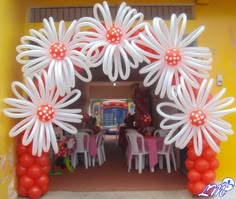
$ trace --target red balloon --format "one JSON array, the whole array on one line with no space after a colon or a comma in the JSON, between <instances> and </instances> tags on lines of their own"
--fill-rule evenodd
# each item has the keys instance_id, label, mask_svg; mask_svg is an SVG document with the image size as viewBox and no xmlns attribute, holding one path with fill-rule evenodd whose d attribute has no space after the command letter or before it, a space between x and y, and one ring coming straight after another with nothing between
<instances>
[{"instance_id":1,"label":"red balloon","mask_svg":"<svg viewBox=\"0 0 236 199\"><path fill-rule=\"evenodd\" d=\"M209 168L214 170L218 168L219 166L219 162L216 158L214 159L209 162L210 166L211 167Z\"/></svg>"},{"instance_id":2,"label":"red balloon","mask_svg":"<svg viewBox=\"0 0 236 199\"><path fill-rule=\"evenodd\" d=\"M25 153L21 155L20 158L20 164L25 167L27 168L33 164L35 160L33 156L27 153Z\"/></svg>"},{"instance_id":3,"label":"red balloon","mask_svg":"<svg viewBox=\"0 0 236 199\"><path fill-rule=\"evenodd\" d=\"M31 165L28 169L28 176L34 178L38 178L42 175L42 171L41 166L34 164L35 165Z\"/></svg>"},{"instance_id":4,"label":"red balloon","mask_svg":"<svg viewBox=\"0 0 236 199\"><path fill-rule=\"evenodd\" d=\"M185 161L185 165L188 170L193 169L191 168L195 168L194 167L195 162L194 161L189 159L188 157Z\"/></svg>"},{"instance_id":5,"label":"red balloon","mask_svg":"<svg viewBox=\"0 0 236 199\"><path fill-rule=\"evenodd\" d=\"M193 191L193 187L194 183L192 182L188 182L187 185L187 189L190 190L188 191L192 193Z\"/></svg>"},{"instance_id":6,"label":"red balloon","mask_svg":"<svg viewBox=\"0 0 236 199\"><path fill-rule=\"evenodd\" d=\"M32 155L32 146L33 148L32 144L28 144L30 145L27 145L27 152Z\"/></svg>"},{"instance_id":7,"label":"red balloon","mask_svg":"<svg viewBox=\"0 0 236 199\"><path fill-rule=\"evenodd\" d=\"M202 142L203 140L203 149L207 148L211 148L206 139L203 137ZM220 140L213 135L212 136L211 132L208 133L211 134L212 139L213 139L218 146L220 146Z\"/></svg>"},{"instance_id":8,"label":"red balloon","mask_svg":"<svg viewBox=\"0 0 236 199\"><path fill-rule=\"evenodd\" d=\"M210 165L208 162L208 161L201 157L197 158L197 159L195 163L195 167L200 173L203 172L207 171L209 169Z\"/></svg>"},{"instance_id":9,"label":"red balloon","mask_svg":"<svg viewBox=\"0 0 236 199\"><path fill-rule=\"evenodd\" d=\"M50 169L51 169L49 165L47 166L45 166L40 169L42 169L42 173L47 174L49 173Z\"/></svg>"},{"instance_id":10,"label":"red balloon","mask_svg":"<svg viewBox=\"0 0 236 199\"><path fill-rule=\"evenodd\" d=\"M211 136L217 145L220 146L221 141L213 135L211 135Z\"/></svg>"},{"instance_id":11,"label":"red balloon","mask_svg":"<svg viewBox=\"0 0 236 199\"><path fill-rule=\"evenodd\" d=\"M23 186L28 189L29 188L33 186L34 182L34 180L27 175L22 175L24 176L20 177L20 185Z\"/></svg>"},{"instance_id":12,"label":"red balloon","mask_svg":"<svg viewBox=\"0 0 236 199\"><path fill-rule=\"evenodd\" d=\"M47 166L49 163L49 158L48 154L42 154L42 156L36 158L36 163L41 166Z\"/></svg>"},{"instance_id":13,"label":"red balloon","mask_svg":"<svg viewBox=\"0 0 236 199\"><path fill-rule=\"evenodd\" d=\"M211 160L216 158L216 152L211 148L206 148L208 149L204 149L202 153L203 158L207 160Z\"/></svg>"},{"instance_id":14,"label":"red balloon","mask_svg":"<svg viewBox=\"0 0 236 199\"><path fill-rule=\"evenodd\" d=\"M206 172L202 173L201 178L204 183L209 184L214 183L216 176L216 175L215 171L211 170L207 170Z\"/></svg>"},{"instance_id":15,"label":"red balloon","mask_svg":"<svg viewBox=\"0 0 236 199\"><path fill-rule=\"evenodd\" d=\"M41 187L44 185L48 185L49 183L49 177L45 174L41 175L36 181L36 185L40 186Z\"/></svg>"},{"instance_id":16,"label":"red balloon","mask_svg":"<svg viewBox=\"0 0 236 199\"><path fill-rule=\"evenodd\" d=\"M193 160L193 161L197 159L198 157L195 152L193 147L192 147L188 149L187 153L188 159Z\"/></svg>"},{"instance_id":17,"label":"red balloon","mask_svg":"<svg viewBox=\"0 0 236 199\"><path fill-rule=\"evenodd\" d=\"M196 195L200 194L204 189L206 186L207 185L203 182L201 181L197 181L199 182L194 183L193 188L193 193Z\"/></svg>"},{"instance_id":18,"label":"red balloon","mask_svg":"<svg viewBox=\"0 0 236 199\"><path fill-rule=\"evenodd\" d=\"M208 143L206 139L204 138L202 139L203 151L206 149L211 148Z\"/></svg>"},{"instance_id":19,"label":"red balloon","mask_svg":"<svg viewBox=\"0 0 236 199\"><path fill-rule=\"evenodd\" d=\"M193 140L191 139L187 145L187 147L188 149L192 147L193 147Z\"/></svg>"},{"instance_id":20,"label":"red balloon","mask_svg":"<svg viewBox=\"0 0 236 199\"><path fill-rule=\"evenodd\" d=\"M23 143L18 143L16 147L16 151L18 155L21 155L27 152L27 147L22 144Z\"/></svg>"},{"instance_id":21,"label":"red balloon","mask_svg":"<svg viewBox=\"0 0 236 199\"><path fill-rule=\"evenodd\" d=\"M27 190L28 189L21 185L18 185L17 191L19 195L19 196L26 197L28 195Z\"/></svg>"},{"instance_id":22,"label":"red balloon","mask_svg":"<svg viewBox=\"0 0 236 199\"><path fill-rule=\"evenodd\" d=\"M201 177L201 174L195 169L191 169L190 171L189 169L187 176L190 182L195 182L200 181Z\"/></svg>"},{"instance_id":23,"label":"red balloon","mask_svg":"<svg viewBox=\"0 0 236 199\"><path fill-rule=\"evenodd\" d=\"M22 175L26 174L27 170L27 168L22 166L23 165L19 164L16 166L16 174L19 176L24 176Z\"/></svg>"},{"instance_id":24,"label":"red balloon","mask_svg":"<svg viewBox=\"0 0 236 199\"><path fill-rule=\"evenodd\" d=\"M48 192L49 190L49 185L48 184L46 185L41 186L42 194L44 194Z\"/></svg>"},{"instance_id":25,"label":"red balloon","mask_svg":"<svg viewBox=\"0 0 236 199\"><path fill-rule=\"evenodd\" d=\"M40 187L35 185L33 186L29 189L28 194L31 199L35 199L39 198L42 194L42 191Z\"/></svg>"}]
</instances>

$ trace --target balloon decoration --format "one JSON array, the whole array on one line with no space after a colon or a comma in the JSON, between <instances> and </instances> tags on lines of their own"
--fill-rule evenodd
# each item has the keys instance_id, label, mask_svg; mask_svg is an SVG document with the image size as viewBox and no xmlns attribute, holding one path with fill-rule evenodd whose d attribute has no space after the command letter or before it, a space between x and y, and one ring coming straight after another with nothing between
<instances>
[{"instance_id":1,"label":"balloon decoration","mask_svg":"<svg viewBox=\"0 0 236 199\"><path fill-rule=\"evenodd\" d=\"M144 15L122 2L113 21L108 5L105 1L101 4L94 4L94 18L88 17L82 17L78 21L74 20L66 31L64 20L59 22L58 32L52 17L43 20L44 27L38 31L30 29L30 36L22 36L20 45L16 47L18 54L16 60L23 65L22 70L24 74L26 84L15 81L12 84L12 90L16 98L5 98L4 102L13 107L4 109L4 115L22 120L8 132L11 137L21 135L20 141L17 146L17 152L19 156L19 161L16 168L19 183L18 190L19 195L34 198L38 198L48 191L48 152L51 146L55 153L59 152L53 127L54 123L67 132L73 134L78 132L71 122L79 123L87 118L80 115L81 109L66 108L80 98L80 90L71 90L75 85L75 76L86 83L92 80L90 68L101 66L104 73L111 81L115 81L119 78L125 80L129 78L131 69L137 69L140 63L146 64L141 68L139 72L146 75L143 83L146 88L155 84L155 94L162 98L166 96L173 101L160 103L157 107L157 112L165 118L160 123L161 128L170 130L165 139L166 145L175 142L175 146L181 149L188 147L188 157L185 163L188 170L188 190L195 194L200 193L205 186L215 180L215 171L218 167L219 163L216 158L216 154L219 150L219 142L228 140L226 135L233 133L231 125L220 117L236 111L236 108L224 109L235 101L233 97L221 99L226 90L222 90L214 96L210 95L213 79L207 85L208 72L211 68L212 57L209 48L191 45L205 29L201 26L189 34L185 32L187 17L184 13L177 16L173 14L170 21L170 28L168 28L164 20L158 17L153 18L152 24L143 21ZM136 87L132 97L136 107L135 111L139 119L144 121L145 125L150 125L147 91L145 88ZM179 111L175 114L165 113L163 107L174 108Z\"/></svg>"},{"instance_id":2,"label":"balloon decoration","mask_svg":"<svg viewBox=\"0 0 236 199\"><path fill-rule=\"evenodd\" d=\"M185 165L188 170L187 179L188 177L188 182L187 187L190 192L196 195L200 194L204 189L207 185L212 184L215 182L216 176L216 170L219 166L219 162L216 157L216 153L210 146L204 138L203 141L203 147L202 154L199 156L196 155L193 145L193 140L191 140L187 147L188 148L187 157L185 161ZM214 138L218 145L220 144L219 140L216 138Z\"/></svg>"},{"instance_id":3,"label":"balloon decoration","mask_svg":"<svg viewBox=\"0 0 236 199\"><path fill-rule=\"evenodd\" d=\"M94 18L88 17L84 17L78 20L76 28L76 38L79 38L81 46L83 44L82 53L86 54L87 62L90 67L97 67L102 65L103 71L109 78L112 81L116 81L119 76L123 81L129 78L131 68L138 69L139 63L143 62L143 56L130 44L139 38L138 34L133 34L137 32L146 24L143 20L144 17L142 13L137 12L137 10L127 6L125 2L121 3L114 21L114 23L112 19L109 7L106 1L104 1L103 4L95 4L93 9L94 13ZM95 31L83 31L83 29L92 29Z\"/></svg>"},{"instance_id":4,"label":"balloon decoration","mask_svg":"<svg viewBox=\"0 0 236 199\"><path fill-rule=\"evenodd\" d=\"M135 112L136 114L141 116L149 112L149 105L148 98L149 100L148 93L147 89L143 87L138 86L134 88L133 92L132 99L135 105Z\"/></svg>"},{"instance_id":5,"label":"balloon decoration","mask_svg":"<svg viewBox=\"0 0 236 199\"><path fill-rule=\"evenodd\" d=\"M53 18L51 16L49 20L45 19L43 20L44 28L37 31L33 29L29 30L30 36L23 36L21 39L21 45L17 46L16 50L20 53L17 55L16 59L19 63L23 65L22 70L25 77L34 77L34 74L39 74L46 70L50 79L50 83L48 86L53 89L56 85L60 95L65 95L65 93L69 93L71 89L75 86L75 76L85 82L91 81L92 77L91 72L89 68L86 63L86 56L79 51L78 52L79 44L79 39L74 36L75 32L76 20L73 21L67 31L66 30L64 20L60 21L58 31L57 33L55 25ZM82 72L86 74L84 78ZM28 59L28 57L32 57L32 59Z\"/></svg>"},{"instance_id":6,"label":"balloon decoration","mask_svg":"<svg viewBox=\"0 0 236 199\"><path fill-rule=\"evenodd\" d=\"M89 114L87 113L83 113L82 118L82 123L86 123L87 122L89 118Z\"/></svg>"},{"instance_id":7,"label":"balloon decoration","mask_svg":"<svg viewBox=\"0 0 236 199\"><path fill-rule=\"evenodd\" d=\"M202 192L205 187L215 181L216 176L215 171L220 164L216 158L216 153L219 152L219 147L220 141L224 141L227 140L227 134L232 134L233 132L229 123L228 123L220 118L232 112L236 112L236 108L224 109L226 107L232 104L235 99L232 97L220 99L227 90L223 89L213 97L210 94L211 89L213 82L212 78L207 85L207 80L203 80L199 89L200 90L193 90L189 85L188 87L181 76L180 83L176 89L172 87L172 95L174 103L170 102L166 102L160 103L157 107L157 112L164 117L160 124L161 128L170 130L164 141L167 144L175 142L176 147L182 149L187 146L188 150L187 154L187 158L185 162L186 167L189 171L187 176L189 181L187 186L189 191L197 195ZM178 113L170 115L164 112L164 108L169 106L178 109ZM169 121L175 121L170 123Z\"/></svg>"},{"instance_id":8,"label":"balloon decoration","mask_svg":"<svg viewBox=\"0 0 236 199\"><path fill-rule=\"evenodd\" d=\"M151 122L151 116L148 114L144 114L141 119L145 127L146 127L150 126Z\"/></svg>"},{"instance_id":9,"label":"balloon decoration","mask_svg":"<svg viewBox=\"0 0 236 199\"><path fill-rule=\"evenodd\" d=\"M144 80L144 86L148 87L152 85L156 82L155 94L160 96L162 98L167 94L170 99L172 98L171 89L173 80L177 86L179 83L179 76L183 77L185 82L191 86L198 88L199 85L195 77L204 78L208 78L208 74L207 71L211 69L210 65L212 61L211 54L209 48L195 46L190 48L188 46L197 39L204 29L204 26L201 26L191 33L186 36L185 31L187 20L186 14L182 14L177 17L174 13L171 17L170 29L169 30L164 20L158 17L153 18L153 26L146 24L144 32L139 34L144 46L147 46L143 49L139 49L141 48L133 42L135 49L139 52L143 54L146 58L150 60L150 58L155 59L150 63L141 68L140 73L143 74L147 74ZM147 51L148 48L152 50Z\"/></svg>"},{"instance_id":10,"label":"balloon decoration","mask_svg":"<svg viewBox=\"0 0 236 199\"><path fill-rule=\"evenodd\" d=\"M50 167L49 154L44 152L39 156L32 155L32 145L30 144L26 146L25 147L22 143L23 136L18 136L19 138L16 148L17 148L17 157L19 161L18 162L16 166L16 174L18 178L17 190L20 197L28 197L34 199L36 199L47 193L49 189L49 179L48 174L50 170Z\"/></svg>"},{"instance_id":11,"label":"balloon decoration","mask_svg":"<svg viewBox=\"0 0 236 199\"><path fill-rule=\"evenodd\" d=\"M73 103L78 100L81 94L79 90L74 90L65 96L58 100L59 94L58 89L54 88L55 89L49 89L50 80L44 71L43 76L44 82L40 76L36 74L35 77L37 80L37 87L35 86L35 82L30 78L28 77L25 79L26 85L16 81L12 83L12 88L13 92L17 98L8 98L4 99L4 102L14 107L15 108L8 108L4 109L4 113L9 117L14 118L19 118L23 119L10 130L9 135L13 137L23 133L22 143L26 146L32 143L32 154L35 155L41 156L43 152L48 152L51 146L56 154L58 151L58 147L54 130L53 125L55 124L69 133L73 134L77 133L77 129L73 125L68 123L74 122L75 123L80 123L82 118L82 117L79 113L82 111L79 109L66 109L67 106ZM18 92L19 88L24 92ZM27 94L24 97L23 93Z\"/></svg>"},{"instance_id":12,"label":"balloon decoration","mask_svg":"<svg viewBox=\"0 0 236 199\"><path fill-rule=\"evenodd\" d=\"M146 88L138 86L136 86L133 91L132 99L135 105L135 126L139 128L142 128L146 126L149 122L143 120L146 118L145 115L149 115L149 103L148 98L149 100L148 93L148 92Z\"/></svg>"},{"instance_id":13,"label":"balloon decoration","mask_svg":"<svg viewBox=\"0 0 236 199\"><path fill-rule=\"evenodd\" d=\"M219 147L213 137L215 137L221 141L227 141L227 134L232 134L233 132L229 123L220 118L232 112L236 112L236 108L224 109L226 107L230 105L234 102L234 98L230 97L222 99L220 99L223 95L227 89L222 89L216 96L209 99L211 89L213 82L212 78L207 85L207 80L203 80L201 85L196 96L192 88L185 84L185 83L182 77L180 80L180 85L178 85L176 89L172 87L172 95L174 103L170 102L166 102L160 103L157 107L157 112L165 118L160 122L160 127L164 129L170 129L169 133L165 138L165 143L168 144L175 142L176 147L181 149L185 148L192 138L193 140L193 146L197 156L202 155L203 143L203 139L205 139L209 145L215 152L219 152ZM168 113L165 113L163 107L172 107L179 111L178 113L169 115ZM169 121L173 121L170 125Z\"/></svg>"}]
</instances>

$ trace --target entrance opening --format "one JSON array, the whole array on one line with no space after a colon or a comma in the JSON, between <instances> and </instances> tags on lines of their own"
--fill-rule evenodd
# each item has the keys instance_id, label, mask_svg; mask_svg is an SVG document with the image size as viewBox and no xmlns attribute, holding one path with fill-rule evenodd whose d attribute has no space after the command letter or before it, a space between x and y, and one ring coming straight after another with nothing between
<instances>
[{"instance_id":1,"label":"entrance opening","mask_svg":"<svg viewBox=\"0 0 236 199\"><path fill-rule=\"evenodd\" d=\"M158 163L155 167L155 172L151 172L148 167L145 167L140 175L133 167L129 173L128 170L126 152L119 142L119 127L124 125L124 119L126 114L135 112L135 104L133 100L134 89L142 85L143 77L135 71L131 76L131 80L122 82L120 86L120 90L118 90L120 82L118 80L115 87L109 80L105 81L108 78L102 74L97 68L96 71L95 80L94 80L88 84L80 82L77 82L77 88L82 90L83 95L78 105L83 111L96 118L96 123L101 126L104 132L106 160L101 166L97 163L86 170L83 161L83 156L79 156L78 166L76 168L73 172L65 172L60 175L50 175L50 191L77 191L81 192L86 191L116 191L155 190L167 190L186 189L187 179L179 167L179 151L176 149L177 165L177 171L174 170L172 165L172 173L167 173L165 162L164 163L164 169L159 169ZM159 128L159 122L161 120L155 110L156 104L162 100L157 96L153 95L153 87L145 88L147 90L148 110L152 118L152 122L150 125L155 126L155 128ZM128 104L126 109L124 103ZM127 94L127 90L130 90L129 94Z\"/></svg>"}]
</instances>

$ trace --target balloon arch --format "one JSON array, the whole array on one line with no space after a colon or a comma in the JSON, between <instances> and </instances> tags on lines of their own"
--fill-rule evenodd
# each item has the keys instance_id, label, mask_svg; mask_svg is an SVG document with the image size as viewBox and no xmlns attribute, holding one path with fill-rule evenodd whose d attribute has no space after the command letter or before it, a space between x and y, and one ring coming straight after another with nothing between
<instances>
[{"instance_id":1,"label":"balloon arch","mask_svg":"<svg viewBox=\"0 0 236 199\"><path fill-rule=\"evenodd\" d=\"M94 18L84 17L73 21L67 30L64 21L60 21L57 29L52 17L43 20L44 27L38 31L33 29L29 30L30 35L21 37L21 43L16 49L18 53L16 59L22 66L22 71L25 79L25 83L14 81L11 86L16 98L4 98L5 103L13 107L4 109L5 116L22 119L8 132L11 137L18 136L17 154L19 159L16 169L18 180L17 192L21 196L27 196L31 198L38 198L49 191L48 183L49 161L49 151L51 147L58 154L58 148L53 125L57 125L68 133L74 134L78 131L70 122L80 123L82 118L81 109L67 109L66 107L80 98L81 93L78 89L74 89L76 77L85 82L90 82L92 78L91 69L95 67L101 67L104 73L112 81L116 81L119 76L123 81L129 78L131 68L136 70L141 62L146 64L138 72L146 75L143 83L146 88L155 84L155 94L162 98L166 95L171 101L158 104L156 110L163 118L159 127L170 130L165 139L166 145L175 142L175 146L181 149L188 147L188 156L185 163L188 170L188 182L187 187L190 192L197 195L209 184L214 182L216 176L215 171L219 164L216 155L219 151L219 142L227 140L227 134L233 134L231 125L220 117L236 111L236 108L224 109L235 101L233 97L222 98L226 89L222 90L214 96L210 95L213 79L208 80L212 60L210 51L208 47L189 46L204 31L204 26L201 26L186 36L185 30L187 21L185 13L178 16L172 14L169 28L164 20L158 17L153 18L152 24L145 22L143 14L122 2L113 21L107 2L100 4L95 4L93 10ZM176 108L180 112L170 115L164 111L164 107Z\"/></svg>"}]
</instances>

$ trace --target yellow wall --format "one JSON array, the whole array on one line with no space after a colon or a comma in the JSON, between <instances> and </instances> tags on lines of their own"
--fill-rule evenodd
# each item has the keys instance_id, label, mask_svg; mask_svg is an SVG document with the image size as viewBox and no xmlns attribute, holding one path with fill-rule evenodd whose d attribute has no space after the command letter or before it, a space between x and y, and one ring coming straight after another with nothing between
<instances>
[{"instance_id":1,"label":"yellow wall","mask_svg":"<svg viewBox=\"0 0 236 199\"><path fill-rule=\"evenodd\" d=\"M201 37L200 36L199 45L208 47L212 49L213 55L213 68L211 72L211 77L215 79L217 74L223 74L223 86L219 86L214 88L214 93L218 91L224 87L228 89L225 96L231 96L236 97L236 30L236 18L233 0L223 1L216 1L209 1L209 6L202 6L196 7L196 16L198 25L203 24L206 26L206 29ZM217 172L217 179L221 180L225 177L231 177L236 178L236 158L235 154L236 148L236 134L228 136L228 141L221 143L221 152L217 155L220 162L220 166ZM236 113L233 113L224 118L232 124L235 132L236 130L236 125L235 123ZM236 107L235 102L233 107Z\"/></svg>"},{"instance_id":2,"label":"yellow wall","mask_svg":"<svg viewBox=\"0 0 236 199\"><path fill-rule=\"evenodd\" d=\"M236 19L234 7L234 0L221 1L213 0L202 0L202 2L207 2L209 5L196 5L195 9L196 19L188 22L188 31L192 31L200 25L205 25L206 29L200 37L198 41L198 46L205 46L211 48L213 53L213 68L211 72L211 77L215 78L217 74L223 74L223 86L227 88L226 96L236 96L236 79L234 79L236 71L236 49L235 45L236 31ZM19 43L19 38L24 34L28 34L29 28L34 28L35 25L28 23L24 24L25 20L24 14L26 14L26 10L24 10L24 3L22 6L22 1L12 0L1 0L0 13L1 26L0 49L1 66L0 68L1 79L0 77L1 84L0 95L2 99L11 95L10 85L13 80L20 79L21 75L18 64L16 64L15 57L16 53L15 48ZM236 157L233 152L236 151L236 135L228 136L228 141L221 144L221 151L218 155L220 163L220 167L217 172L217 180L220 180L225 177L231 177L236 178ZM8 119L1 114L0 116L2 127L1 125L0 140L0 155L6 156L7 158L12 157L9 146L14 143L13 140L8 137L8 132L11 125L11 120ZM87 1L69 0L65 1L59 0L31 0L25 1L27 8L40 6L87 5L91 5L103 1L90 0L88 4ZM6 161L7 165L3 164L0 160L0 166L2 165L6 166L4 171L0 168L0 192L5 194L3 198L7 198L7 188L10 181L11 172L13 172L13 166L8 167L10 163ZM155 3L159 4L184 3L193 3L193 0L156 0ZM233 129L236 129L234 122L235 113L234 113L224 118L233 125ZM139 4L153 4L154 0L139 0ZM215 86L212 94L214 94L223 87ZM108 3L113 4L119 5L121 1L113 0ZM137 0L127 0L127 4L136 4ZM1 110L4 105L1 99ZM40 25L39 28L41 28L41 24L36 24L36 26ZM25 33L22 32L25 26ZM2 178L6 179L5 181L1 181ZM11 14L7 13L11 9Z\"/></svg>"},{"instance_id":3,"label":"yellow wall","mask_svg":"<svg viewBox=\"0 0 236 199\"><path fill-rule=\"evenodd\" d=\"M23 8L22 2L20 3L16 0L0 0L0 24L1 28L0 35L0 86L1 84L0 93L0 109L1 111L4 107L3 99L12 95L10 85L13 80L18 80L22 78L21 70L20 66L16 63L15 59L16 55L16 45L18 45L24 29L24 19L25 10L21 9ZM14 156L15 146L14 139L9 138L8 133L14 121L10 119L3 115L2 110L0 113L0 122L1 126L0 135L0 188L1 198L4 199L13 198L14 191L15 165Z\"/></svg>"}]
</instances>

